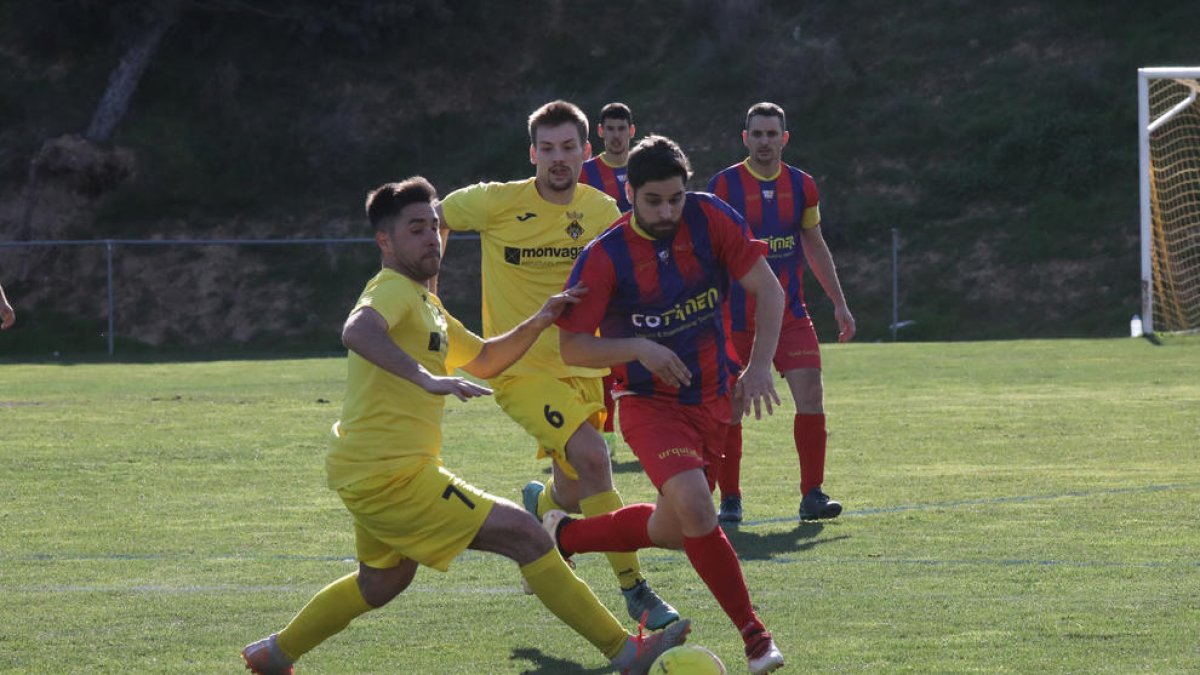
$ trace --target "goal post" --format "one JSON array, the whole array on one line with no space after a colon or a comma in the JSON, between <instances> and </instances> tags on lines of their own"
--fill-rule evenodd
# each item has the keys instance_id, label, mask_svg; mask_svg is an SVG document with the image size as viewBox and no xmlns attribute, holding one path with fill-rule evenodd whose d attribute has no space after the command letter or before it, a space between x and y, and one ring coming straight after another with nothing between
<instances>
[{"instance_id":1,"label":"goal post","mask_svg":"<svg viewBox=\"0 0 1200 675\"><path fill-rule=\"evenodd\" d=\"M1141 317L1145 332L1200 332L1200 67L1144 68L1138 70L1139 133L1141 224Z\"/></svg>"}]
</instances>

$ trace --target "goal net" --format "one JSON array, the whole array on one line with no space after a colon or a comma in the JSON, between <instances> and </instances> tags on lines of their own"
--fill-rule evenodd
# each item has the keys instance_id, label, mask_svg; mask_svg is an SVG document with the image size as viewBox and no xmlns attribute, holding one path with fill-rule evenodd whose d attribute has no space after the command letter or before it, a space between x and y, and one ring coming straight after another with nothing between
<instances>
[{"instance_id":1,"label":"goal net","mask_svg":"<svg viewBox=\"0 0 1200 675\"><path fill-rule=\"evenodd\" d=\"M1146 332L1200 332L1200 72L1199 68L1144 68L1139 70L1139 108L1141 203L1141 268L1142 322Z\"/></svg>"}]
</instances>

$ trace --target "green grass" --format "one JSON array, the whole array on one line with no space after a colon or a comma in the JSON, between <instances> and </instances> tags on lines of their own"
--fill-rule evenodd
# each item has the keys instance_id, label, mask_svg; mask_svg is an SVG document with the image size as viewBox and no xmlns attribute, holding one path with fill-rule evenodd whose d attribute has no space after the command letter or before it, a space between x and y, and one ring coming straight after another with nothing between
<instances>
[{"instance_id":1,"label":"green grass","mask_svg":"<svg viewBox=\"0 0 1200 675\"><path fill-rule=\"evenodd\" d=\"M1200 509L1200 344L1184 339L1157 348L1140 339L933 344L859 344L824 348L831 449L825 489L848 506L842 518L819 524L799 524L789 415L747 424L744 481L748 521L730 536L741 556L753 599L789 659L788 672L1196 672L1200 665L1194 630L1200 623L1200 531L1194 520ZM237 672L242 645L281 627L315 590L353 569L350 524L335 495L323 487L324 432L339 413L345 364L339 359L164 364L0 365L0 672ZM468 551L444 574L423 570L409 591L306 656L300 670L311 673L598 673L603 659L520 590L515 565L498 557ZM533 458L531 441L488 400L449 406L444 457L451 470L500 496L518 499L520 485L546 468ZM737 635L680 552L648 550L641 563L658 591L695 622L694 641L716 650L733 672L745 672ZM650 499L653 491L626 447L619 448L615 479L627 501ZM619 618L624 613L605 563L582 555L579 572Z\"/></svg>"}]
</instances>

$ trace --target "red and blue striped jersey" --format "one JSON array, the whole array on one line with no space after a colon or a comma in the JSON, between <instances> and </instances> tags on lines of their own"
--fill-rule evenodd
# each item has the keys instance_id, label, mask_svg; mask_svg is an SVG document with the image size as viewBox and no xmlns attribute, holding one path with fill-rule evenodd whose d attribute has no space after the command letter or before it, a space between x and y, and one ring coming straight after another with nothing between
<instances>
[{"instance_id":1,"label":"red and blue striped jersey","mask_svg":"<svg viewBox=\"0 0 1200 675\"><path fill-rule=\"evenodd\" d=\"M785 292L786 310L795 318L807 317L803 294L803 274L805 262L800 234L802 230L814 227L820 223L818 191L815 182L809 174L783 163L779 174L769 180L759 176L744 161L718 172L709 182L708 190L727 202L745 218L753 236L766 242L768 249L767 259ZM732 330L753 330L754 302L736 283L729 294Z\"/></svg>"},{"instance_id":2,"label":"red and blue striped jersey","mask_svg":"<svg viewBox=\"0 0 1200 675\"><path fill-rule=\"evenodd\" d=\"M586 161L582 165L579 181L602 191L615 199L619 209L623 214L631 211L631 206L627 199L625 188L627 171L627 166L613 167L604 160L604 154L602 153Z\"/></svg>"},{"instance_id":3,"label":"red and blue striped jersey","mask_svg":"<svg viewBox=\"0 0 1200 675\"><path fill-rule=\"evenodd\" d=\"M762 243L749 238L742 218L725 203L709 194L688 192L679 228L670 239L655 239L639 228L632 214L626 214L606 232L594 240L580 253L566 286L581 282L589 288L580 303L568 307L557 322L561 330L586 333L598 331L603 338L646 337L673 350L691 371L691 384L681 389L667 385L636 360L612 367L617 392L647 396L688 405L705 404L729 393L740 368L730 350L722 308L731 279L741 279L766 252Z\"/></svg>"}]
</instances>

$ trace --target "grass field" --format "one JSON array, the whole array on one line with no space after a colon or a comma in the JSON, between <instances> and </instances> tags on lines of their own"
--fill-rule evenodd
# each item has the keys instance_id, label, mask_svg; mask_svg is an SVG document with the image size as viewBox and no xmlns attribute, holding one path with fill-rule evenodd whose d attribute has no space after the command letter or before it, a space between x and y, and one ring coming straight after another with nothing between
<instances>
[{"instance_id":1,"label":"grass field","mask_svg":"<svg viewBox=\"0 0 1200 675\"><path fill-rule=\"evenodd\" d=\"M744 471L747 523L729 534L741 557L754 602L790 661L786 672L1200 672L1200 344L1121 339L929 344L862 344L824 347L831 448L825 489L848 507L842 518L817 524L799 523L790 414L747 425ZM0 673L235 673L241 646L278 628L321 586L353 569L350 524L335 495L323 488L324 434L340 410L345 362L326 359L194 363L48 365L0 363ZM519 589L516 567L502 558L467 551L446 574L423 570L408 592L312 652L299 665L307 673L603 673L601 657ZM533 458L532 442L488 400L449 406L444 460L455 473L500 496L518 500L520 485L546 468ZM694 640L717 651L733 673L746 671L736 633L679 552L651 550L642 554L643 569L661 594L695 622ZM620 618L624 607L600 555L581 556L579 573ZM613 469L626 502L651 499L652 489L625 446Z\"/></svg>"}]
</instances>

